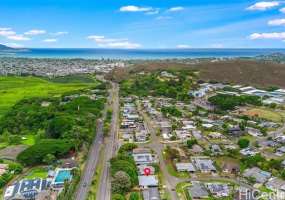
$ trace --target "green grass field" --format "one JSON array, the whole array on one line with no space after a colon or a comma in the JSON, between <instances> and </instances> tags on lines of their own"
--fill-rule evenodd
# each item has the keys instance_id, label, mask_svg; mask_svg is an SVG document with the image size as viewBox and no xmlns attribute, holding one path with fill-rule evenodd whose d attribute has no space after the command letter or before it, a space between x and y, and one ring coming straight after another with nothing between
<instances>
[{"instance_id":1,"label":"green grass field","mask_svg":"<svg viewBox=\"0 0 285 200\"><path fill-rule=\"evenodd\" d=\"M72 75L68 76L62 77L49 78L45 77L47 78L41 78L43 79L50 82L55 83L94 83L94 79L90 78L89 76L79 75Z\"/></svg>"},{"instance_id":2,"label":"green grass field","mask_svg":"<svg viewBox=\"0 0 285 200\"><path fill-rule=\"evenodd\" d=\"M47 175L48 171L45 167L38 167L34 168L26 173L23 177L20 178L22 179L26 179L41 178L45 179Z\"/></svg>"},{"instance_id":3,"label":"green grass field","mask_svg":"<svg viewBox=\"0 0 285 200\"><path fill-rule=\"evenodd\" d=\"M0 77L0 116L6 113L14 104L20 100L25 98L40 97L45 97L60 96L62 93L72 91L83 89L95 84L97 83L93 83L51 83L39 78L5 77Z\"/></svg>"},{"instance_id":4,"label":"green grass field","mask_svg":"<svg viewBox=\"0 0 285 200\"><path fill-rule=\"evenodd\" d=\"M21 137L25 137L26 139L27 140L23 140L20 142L24 145L27 145L31 146L35 144L34 137L34 135L21 135Z\"/></svg>"},{"instance_id":5,"label":"green grass field","mask_svg":"<svg viewBox=\"0 0 285 200\"><path fill-rule=\"evenodd\" d=\"M278 122L282 120L282 115L284 115L285 117L285 112L282 112L268 109L262 108L253 108L245 112L251 116L254 116L255 114L262 118L266 118L273 121Z\"/></svg>"}]
</instances>

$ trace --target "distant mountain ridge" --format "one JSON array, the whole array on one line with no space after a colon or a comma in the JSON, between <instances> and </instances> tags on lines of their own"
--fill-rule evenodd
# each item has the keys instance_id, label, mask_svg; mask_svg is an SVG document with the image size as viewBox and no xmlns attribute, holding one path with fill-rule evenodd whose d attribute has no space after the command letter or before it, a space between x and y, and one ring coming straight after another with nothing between
<instances>
[{"instance_id":1,"label":"distant mountain ridge","mask_svg":"<svg viewBox=\"0 0 285 200\"><path fill-rule=\"evenodd\" d=\"M0 44L0 52L25 52L30 50L26 48L14 48L6 46L7 45Z\"/></svg>"},{"instance_id":2,"label":"distant mountain ridge","mask_svg":"<svg viewBox=\"0 0 285 200\"><path fill-rule=\"evenodd\" d=\"M9 47L2 44L0 44L0 51L7 50L13 50L14 48Z\"/></svg>"}]
</instances>

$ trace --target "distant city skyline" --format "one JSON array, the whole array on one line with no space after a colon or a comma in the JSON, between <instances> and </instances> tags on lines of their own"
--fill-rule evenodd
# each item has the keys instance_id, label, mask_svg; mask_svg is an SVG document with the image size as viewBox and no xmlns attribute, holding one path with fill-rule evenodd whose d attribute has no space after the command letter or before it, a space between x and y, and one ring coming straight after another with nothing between
<instances>
[{"instance_id":1,"label":"distant city skyline","mask_svg":"<svg viewBox=\"0 0 285 200\"><path fill-rule=\"evenodd\" d=\"M173 1L169 0L144 1L140 0L80 0L1 0L0 5L0 43L12 47L43 48L120 48L135 49L192 48L285 48L285 1L258 1L234 0L230 1L222 0L201 0L193 2L188 0Z\"/></svg>"}]
</instances>

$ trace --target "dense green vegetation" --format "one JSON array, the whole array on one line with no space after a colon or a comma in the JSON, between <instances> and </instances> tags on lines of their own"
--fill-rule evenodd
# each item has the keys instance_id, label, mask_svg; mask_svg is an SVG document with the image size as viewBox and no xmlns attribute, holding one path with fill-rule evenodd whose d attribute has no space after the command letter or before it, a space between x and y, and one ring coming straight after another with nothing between
<instances>
[{"instance_id":1,"label":"dense green vegetation","mask_svg":"<svg viewBox=\"0 0 285 200\"><path fill-rule=\"evenodd\" d=\"M229 110L233 109L237 106L241 106L247 104L258 106L261 106L262 104L260 97L258 96L245 95L239 96L223 94L218 94L208 99L209 101L210 102L219 108L223 110Z\"/></svg>"},{"instance_id":2,"label":"dense green vegetation","mask_svg":"<svg viewBox=\"0 0 285 200\"><path fill-rule=\"evenodd\" d=\"M177 108L173 106L174 107L163 107L162 106L161 111L166 117L167 112L168 113L173 116L176 117L182 117L182 112L177 109Z\"/></svg>"},{"instance_id":3,"label":"dense green vegetation","mask_svg":"<svg viewBox=\"0 0 285 200\"><path fill-rule=\"evenodd\" d=\"M126 153L137 147L137 145L132 143L128 143L121 146L116 157L111 158L110 162L111 164L110 171L111 177L112 175L111 187L113 194L117 194L124 195L132 188L138 183L138 170L137 172L136 164L133 158L133 157L126 155Z\"/></svg>"},{"instance_id":4,"label":"dense green vegetation","mask_svg":"<svg viewBox=\"0 0 285 200\"><path fill-rule=\"evenodd\" d=\"M84 141L91 142L95 128L94 123L97 117L101 116L101 112L104 107L105 99L91 100L87 97L79 97L65 104L60 105L60 98L43 99L35 98L21 101L16 104L11 111L4 116L0 122L0 135L7 131L14 135L30 134L35 135L35 139L39 139L49 137L57 139L58 138L66 140L75 145L76 149L80 148ZM51 102L49 107L40 106L41 104L44 100Z\"/></svg>"},{"instance_id":5,"label":"dense green vegetation","mask_svg":"<svg viewBox=\"0 0 285 200\"><path fill-rule=\"evenodd\" d=\"M1 94L0 103L0 116L8 112L15 103L23 99L27 99L35 97L41 98L54 97L59 97L63 93L71 91L75 91L90 87L95 83L89 84L83 83L65 84L60 84L50 83L46 81L39 78L17 77L0 77L0 96Z\"/></svg>"},{"instance_id":6,"label":"dense green vegetation","mask_svg":"<svg viewBox=\"0 0 285 200\"><path fill-rule=\"evenodd\" d=\"M81 75L72 75L68 76L61 77L49 78L41 78L43 79L50 82L55 83L94 83L94 79L91 78L87 76Z\"/></svg>"},{"instance_id":7,"label":"dense green vegetation","mask_svg":"<svg viewBox=\"0 0 285 200\"><path fill-rule=\"evenodd\" d=\"M188 102L192 97L188 94L189 88L190 90L193 83L193 77L196 77L196 74L191 70L161 70L158 72L154 72L149 75L137 75L132 79L126 80L120 83L121 91L121 95L124 96L132 95L143 96L148 96L150 95L158 97L162 97L173 98L181 101ZM178 77L175 78L165 78L160 75L161 71L166 71Z\"/></svg>"},{"instance_id":8,"label":"dense green vegetation","mask_svg":"<svg viewBox=\"0 0 285 200\"><path fill-rule=\"evenodd\" d=\"M192 140L187 140L187 144L188 148L192 148L192 146L196 144L197 145L198 145L198 141L195 139L190 139Z\"/></svg>"},{"instance_id":9,"label":"dense green vegetation","mask_svg":"<svg viewBox=\"0 0 285 200\"><path fill-rule=\"evenodd\" d=\"M250 142L248 139L239 139L238 142L238 144L241 149L245 148L249 146Z\"/></svg>"},{"instance_id":10,"label":"dense green vegetation","mask_svg":"<svg viewBox=\"0 0 285 200\"><path fill-rule=\"evenodd\" d=\"M43 139L27 149L23 151L17 156L17 160L23 164L28 165L32 165L37 163L41 163L43 159L46 159L47 154L54 155L62 155L68 152L72 147L72 145L62 140L50 139Z\"/></svg>"}]
</instances>

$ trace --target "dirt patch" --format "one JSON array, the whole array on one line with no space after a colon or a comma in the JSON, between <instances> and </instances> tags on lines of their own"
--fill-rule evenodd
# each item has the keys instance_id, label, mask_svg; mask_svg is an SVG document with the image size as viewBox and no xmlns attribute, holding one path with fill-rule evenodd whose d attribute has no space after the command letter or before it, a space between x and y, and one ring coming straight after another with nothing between
<instances>
[{"instance_id":1,"label":"dirt patch","mask_svg":"<svg viewBox=\"0 0 285 200\"><path fill-rule=\"evenodd\" d=\"M11 160L15 160L17 156L18 155L24 150L28 148L30 146L26 145L21 145L19 146L10 146L6 148L1 150L0 153L0 158L8 159Z\"/></svg>"},{"instance_id":2,"label":"dirt patch","mask_svg":"<svg viewBox=\"0 0 285 200\"><path fill-rule=\"evenodd\" d=\"M245 111L241 113L241 116L244 115L251 117L258 116L258 117L262 117L262 113L257 111Z\"/></svg>"}]
</instances>

